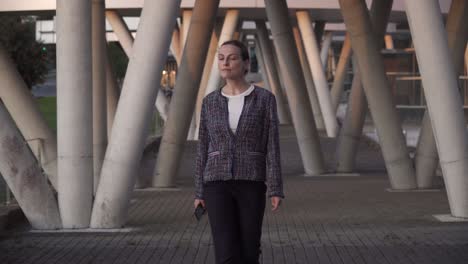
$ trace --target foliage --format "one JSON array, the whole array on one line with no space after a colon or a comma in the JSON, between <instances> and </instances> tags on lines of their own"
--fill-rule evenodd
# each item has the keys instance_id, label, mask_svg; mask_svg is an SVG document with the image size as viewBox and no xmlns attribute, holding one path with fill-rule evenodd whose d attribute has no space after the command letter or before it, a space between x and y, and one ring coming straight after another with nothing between
<instances>
[{"instance_id":1,"label":"foliage","mask_svg":"<svg viewBox=\"0 0 468 264\"><path fill-rule=\"evenodd\" d=\"M108 46L109 58L111 65L112 68L116 78L121 81L125 76L129 60L118 42L109 42Z\"/></svg>"},{"instance_id":2,"label":"foliage","mask_svg":"<svg viewBox=\"0 0 468 264\"><path fill-rule=\"evenodd\" d=\"M30 89L35 84L43 82L46 74L48 61L47 56L47 48L41 43L36 41L35 36L35 17L30 17L8 16L4 15L0 17L0 44L10 55L24 81Z\"/></svg>"},{"instance_id":3,"label":"foliage","mask_svg":"<svg viewBox=\"0 0 468 264\"><path fill-rule=\"evenodd\" d=\"M56 97L40 97L42 98L37 98L37 100L40 112L41 112L50 128L54 131L56 131L57 127L57 108Z\"/></svg>"}]
</instances>

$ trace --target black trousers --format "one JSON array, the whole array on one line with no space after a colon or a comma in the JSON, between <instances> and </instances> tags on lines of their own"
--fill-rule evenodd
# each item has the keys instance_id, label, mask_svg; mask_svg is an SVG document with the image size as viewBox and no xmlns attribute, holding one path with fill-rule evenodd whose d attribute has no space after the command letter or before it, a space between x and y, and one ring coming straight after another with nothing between
<instances>
[{"instance_id":1,"label":"black trousers","mask_svg":"<svg viewBox=\"0 0 468 264\"><path fill-rule=\"evenodd\" d=\"M228 181L217 181L204 183L204 197L210 223L215 250L216 263L221 264L258 264L259 262L261 233L263 217L265 209L265 202L266 186L264 182L243 180L232 180Z\"/></svg>"}]
</instances>

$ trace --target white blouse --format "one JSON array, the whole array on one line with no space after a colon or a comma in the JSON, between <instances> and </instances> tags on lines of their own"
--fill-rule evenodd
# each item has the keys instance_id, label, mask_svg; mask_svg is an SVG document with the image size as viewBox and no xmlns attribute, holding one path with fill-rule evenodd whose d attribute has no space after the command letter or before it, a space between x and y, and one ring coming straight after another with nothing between
<instances>
[{"instance_id":1,"label":"white blouse","mask_svg":"<svg viewBox=\"0 0 468 264\"><path fill-rule=\"evenodd\" d=\"M229 99L228 100L229 124L230 128L231 129L233 133L235 133L237 128L242 111L244 104L244 102L245 96L249 95L254 89L254 85L251 85L247 90L240 94L236 95L228 95L223 92L221 92L223 96L224 96Z\"/></svg>"}]
</instances>

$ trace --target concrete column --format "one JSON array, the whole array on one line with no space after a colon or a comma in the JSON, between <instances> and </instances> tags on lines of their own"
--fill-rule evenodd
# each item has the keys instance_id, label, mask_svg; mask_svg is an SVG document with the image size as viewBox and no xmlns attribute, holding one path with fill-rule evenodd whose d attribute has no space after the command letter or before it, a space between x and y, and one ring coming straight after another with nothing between
<instances>
[{"instance_id":1,"label":"concrete column","mask_svg":"<svg viewBox=\"0 0 468 264\"><path fill-rule=\"evenodd\" d=\"M328 64L328 56L332 41L333 34L331 33L333 32L327 32L322 43L320 53L320 59L323 66L324 71L326 71Z\"/></svg>"},{"instance_id":2,"label":"concrete column","mask_svg":"<svg viewBox=\"0 0 468 264\"><path fill-rule=\"evenodd\" d=\"M434 138L433 130L436 129L431 123L431 119L434 120L430 114L432 114L430 107L429 112L426 111L422 122L420 135L416 151L415 162L418 188L432 188L436 170L439 162L438 158L436 142ZM466 43L468 32L468 25L465 20L468 16L468 2L461 0L453 0L448 15L446 26L447 33L444 33L444 40L448 35L448 45L450 58L444 58L443 61L451 61L457 78L459 72L463 71L463 54ZM444 99L459 100L459 94L450 96L444 93L450 94L455 92L448 89L456 89L459 83L455 82L455 87L443 86L444 96L434 95L438 98L435 104L442 104ZM419 62L419 67L424 67L427 73L427 65L422 66L423 62L419 60L424 48L419 47L418 51L420 54L416 53ZM432 37L428 36L424 39L429 40L437 37L438 32L436 28L434 31L429 31ZM426 83L423 77L424 92L431 92L432 87L426 88L425 84L431 80L426 78ZM445 112L444 119L456 118L456 115L452 115L450 112ZM449 123L442 123L447 126L443 129L449 132L452 128ZM447 46L444 42L443 47L439 40L435 48L444 48ZM440 130L440 137L445 138L450 135ZM445 74L445 79L450 74L454 74L446 70L440 74ZM443 63L437 57L432 62ZM411 24L415 30L421 30L418 26ZM452 101L449 103L456 106L459 101ZM459 164L453 166L467 166L460 162L455 162ZM435 106L429 106L438 111L441 110ZM439 152L446 148L439 146ZM425 94L426 100L429 101L429 95ZM447 122L459 122L455 119ZM421 24L422 20L416 20ZM423 61L431 64L431 61ZM439 144L446 141L441 140ZM435 27L434 22L431 25ZM455 169L447 169L451 171ZM434 69L437 66L433 65ZM444 109L446 111L450 109ZM444 173L448 171L444 170Z\"/></svg>"},{"instance_id":3,"label":"concrete column","mask_svg":"<svg viewBox=\"0 0 468 264\"><path fill-rule=\"evenodd\" d=\"M331 90L332 105L336 114L336 112L339 106L340 99L344 88L344 83L347 73L352 52L349 34L347 33L342 47L340 56L335 74L334 79Z\"/></svg>"},{"instance_id":4,"label":"concrete column","mask_svg":"<svg viewBox=\"0 0 468 264\"><path fill-rule=\"evenodd\" d=\"M180 39L180 44L181 50L180 54L182 58L182 56L186 42L188 33L189 31L191 21L193 12L191 9L186 9L188 10L183 10L182 15L182 29Z\"/></svg>"},{"instance_id":5,"label":"concrete column","mask_svg":"<svg viewBox=\"0 0 468 264\"><path fill-rule=\"evenodd\" d=\"M101 177L92 211L91 228L119 228L123 226L127 217L129 203L135 180L135 173L140 162L148 130L149 122L154 109L157 90L153 88L160 83L161 75L166 59L173 28L174 18L179 10L180 0L161 0L159 1L145 1L138 30L140 37L135 40L132 54L120 98L109 143L101 172ZM164 12L161 12L161 6L164 6Z\"/></svg>"},{"instance_id":6,"label":"concrete column","mask_svg":"<svg viewBox=\"0 0 468 264\"><path fill-rule=\"evenodd\" d=\"M198 91L197 100L195 110L195 121L192 121L191 127L195 126L192 139L198 140L199 120L200 120L201 108L202 102L205 95L206 90L210 76L211 71L217 50L218 44L218 38L216 34L216 27L212 32L210 42L204 67L202 77Z\"/></svg>"},{"instance_id":7,"label":"concrete column","mask_svg":"<svg viewBox=\"0 0 468 264\"><path fill-rule=\"evenodd\" d=\"M152 184L155 187L169 187L174 186L179 166L191 120L196 101L196 97L203 72L203 68L209 46L210 38L214 26L219 0L206 0L202 1L197 1L194 7L191 26L187 37L186 48L183 54L181 66L179 71L174 94L171 100L170 109L170 115L166 123L157 159L155 171Z\"/></svg>"},{"instance_id":8,"label":"concrete column","mask_svg":"<svg viewBox=\"0 0 468 264\"><path fill-rule=\"evenodd\" d=\"M92 97L93 105L93 151L94 185L94 193L96 192L99 181L100 173L107 145L107 117L106 76L107 54L107 47L105 23L105 0L92 0L92 65L93 93Z\"/></svg>"},{"instance_id":9,"label":"concrete column","mask_svg":"<svg viewBox=\"0 0 468 264\"><path fill-rule=\"evenodd\" d=\"M336 137L338 130L337 120L331 102L331 97L323 66L321 62L317 43L308 11L297 11L296 13L299 29L300 29L306 53L311 71L319 100L320 106L325 124L328 137Z\"/></svg>"},{"instance_id":10,"label":"concrete column","mask_svg":"<svg viewBox=\"0 0 468 264\"><path fill-rule=\"evenodd\" d=\"M36 101L31 94L16 68L13 62L3 47L0 47L0 81L2 85L0 87L0 96L22 134L26 140L37 160L41 162L42 167L47 175L54 188L57 189L57 150L56 137L41 114Z\"/></svg>"},{"instance_id":11,"label":"concrete column","mask_svg":"<svg viewBox=\"0 0 468 264\"><path fill-rule=\"evenodd\" d=\"M73 0L57 0L57 7L57 119L58 159L58 199L63 228L85 228L89 226L92 202L93 188L93 140L92 117L92 55L91 26L91 1Z\"/></svg>"},{"instance_id":12,"label":"concrete column","mask_svg":"<svg viewBox=\"0 0 468 264\"><path fill-rule=\"evenodd\" d=\"M367 101L363 90L361 78L363 73L360 73L357 61L356 56L352 56L354 69L354 77L344 123L341 131L337 149L337 158L338 162L337 167L337 171L342 172L352 172L355 167L355 162L357 150L364 125L368 107ZM370 17L375 37L379 42L379 46L380 48L386 29L393 2L387 0L385 1L373 1L371 6ZM349 32L347 35L350 46Z\"/></svg>"},{"instance_id":13,"label":"concrete column","mask_svg":"<svg viewBox=\"0 0 468 264\"><path fill-rule=\"evenodd\" d=\"M0 100L0 172L19 204L26 217L34 229L56 229L61 228L61 223L57 203L52 190L48 183L47 178L42 172L40 167L25 141L16 127L14 122L2 102Z\"/></svg>"},{"instance_id":14,"label":"concrete column","mask_svg":"<svg viewBox=\"0 0 468 264\"><path fill-rule=\"evenodd\" d=\"M394 48L393 39L391 35L390 34L386 34L384 37L385 47L385 49L388 49L393 50Z\"/></svg>"},{"instance_id":15,"label":"concrete column","mask_svg":"<svg viewBox=\"0 0 468 264\"><path fill-rule=\"evenodd\" d=\"M172 37L170 47L172 53L173 53L177 63L177 65L180 65L181 59L181 47L180 34L179 30L176 25L172 34Z\"/></svg>"},{"instance_id":16,"label":"concrete column","mask_svg":"<svg viewBox=\"0 0 468 264\"><path fill-rule=\"evenodd\" d=\"M325 125L323 120L322 113L320 107L319 102L310 68L307 59L302 41L298 27L293 27L293 32L298 53L304 77L306 84L308 94L314 116L314 119L317 129L321 130L325 130Z\"/></svg>"},{"instance_id":17,"label":"concrete column","mask_svg":"<svg viewBox=\"0 0 468 264\"><path fill-rule=\"evenodd\" d=\"M468 43L465 50L465 57L464 55L465 59L465 67L467 71L468 74Z\"/></svg>"},{"instance_id":18,"label":"concrete column","mask_svg":"<svg viewBox=\"0 0 468 264\"><path fill-rule=\"evenodd\" d=\"M364 0L340 0L341 11L351 39L351 43L358 63L359 68L362 73L362 81L365 93L370 106L370 110L377 130L392 189L412 189L416 188L416 180L412 163L409 157L398 114L394 106L392 93L387 81L382 58L380 54L380 43L377 39L383 39L374 36L368 11ZM384 7L386 3L390 3L393 1L376 1ZM375 26L376 29L380 27Z\"/></svg>"},{"instance_id":19,"label":"concrete column","mask_svg":"<svg viewBox=\"0 0 468 264\"><path fill-rule=\"evenodd\" d=\"M272 91L271 90L268 78L266 72L266 68L264 59L262 53L262 51L257 40L257 44L255 47L255 52L259 66L259 68L263 81L263 86L270 91Z\"/></svg>"},{"instance_id":20,"label":"concrete column","mask_svg":"<svg viewBox=\"0 0 468 264\"><path fill-rule=\"evenodd\" d=\"M120 91L115 75L111 66L111 59L107 52L106 69L106 92L107 102L106 100L107 106L107 134L109 138L110 136L112 127L115 114L117 108L118 100L120 95Z\"/></svg>"},{"instance_id":21,"label":"concrete column","mask_svg":"<svg viewBox=\"0 0 468 264\"><path fill-rule=\"evenodd\" d=\"M305 172L308 175L319 175L325 171L318 134L314 122L311 122L313 115L305 88L305 82L301 67L290 24L288 14L288 8L285 0L265 0L266 10L267 16L271 26L271 30L280 67L279 73L283 76L283 79L288 90L287 94L290 105L294 105L291 109L292 118L297 137Z\"/></svg>"},{"instance_id":22,"label":"concrete column","mask_svg":"<svg viewBox=\"0 0 468 264\"><path fill-rule=\"evenodd\" d=\"M227 11L222 29L219 38L218 47L227 40L231 40L237 26L239 15L239 10L232 9ZM219 73L218 67L214 67L217 65L217 57L215 56L212 63L213 67L211 69L210 75L205 93L206 95L218 89L221 81L221 77Z\"/></svg>"},{"instance_id":23,"label":"concrete column","mask_svg":"<svg viewBox=\"0 0 468 264\"><path fill-rule=\"evenodd\" d=\"M133 36L125 22L118 12L114 10L107 10L106 12L105 10L105 15L120 43L124 51L128 57L130 57L134 39Z\"/></svg>"},{"instance_id":24,"label":"concrete column","mask_svg":"<svg viewBox=\"0 0 468 264\"><path fill-rule=\"evenodd\" d=\"M266 66L266 73L268 77L271 90L275 94L277 106L279 120L280 124L291 124L291 118L289 113L286 99L282 89L280 80L279 76L279 72L276 66L276 63L274 59L274 53L268 34L264 21L256 21L257 35L258 39L258 43L263 53Z\"/></svg>"},{"instance_id":25,"label":"concrete column","mask_svg":"<svg viewBox=\"0 0 468 264\"><path fill-rule=\"evenodd\" d=\"M358 69L355 71L348 103L346 114L339 137L337 151L337 172L354 172L357 149L360 141L368 107L361 81L361 74Z\"/></svg>"}]
</instances>

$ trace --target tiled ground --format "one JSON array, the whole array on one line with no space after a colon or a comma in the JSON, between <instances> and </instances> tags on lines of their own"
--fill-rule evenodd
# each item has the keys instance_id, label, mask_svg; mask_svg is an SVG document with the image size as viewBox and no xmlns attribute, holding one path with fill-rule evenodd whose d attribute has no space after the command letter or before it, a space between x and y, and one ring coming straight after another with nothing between
<instances>
[{"instance_id":1,"label":"tiled ground","mask_svg":"<svg viewBox=\"0 0 468 264\"><path fill-rule=\"evenodd\" d=\"M358 159L358 170L363 172L361 176L333 177L305 177L301 175L301 164L296 142L290 129L282 127L282 156L286 198L280 211L276 213L267 211L264 223L262 241L262 263L369 263L425 263L468 263L468 223L439 223L431 215L449 213L447 198L444 190L436 192L387 192L388 182L378 149L370 143L361 144ZM135 191L132 201L128 226L135 229L129 232L111 233L32 233L25 226L0 235L0 263L213 263L213 249L210 237L210 230L206 217L198 223L192 215L193 188L189 173L193 155L193 145L188 145L179 182L179 189L168 191ZM328 167L332 169L334 142L324 139L321 146L325 150Z\"/></svg>"}]
</instances>

